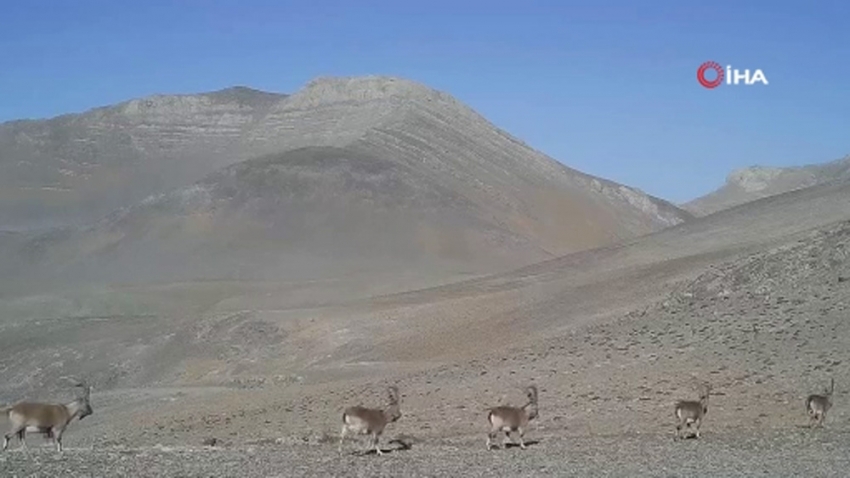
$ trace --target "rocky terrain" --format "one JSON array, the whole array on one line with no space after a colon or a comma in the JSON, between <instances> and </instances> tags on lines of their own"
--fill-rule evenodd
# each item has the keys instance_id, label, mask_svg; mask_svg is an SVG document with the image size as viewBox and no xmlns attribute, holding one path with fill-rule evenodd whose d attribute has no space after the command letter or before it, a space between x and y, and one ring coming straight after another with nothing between
<instances>
[{"instance_id":1,"label":"rocky terrain","mask_svg":"<svg viewBox=\"0 0 850 478\"><path fill-rule=\"evenodd\" d=\"M471 276L500 272L572 252L605 245L675 225L692 217L689 213L640 191L569 169L508 135L453 97L411 81L382 77L317 79L289 97L238 88L203 95L159 96L40 122L18 122L0 125L0 160L5 198L0 203L0 226L7 230L0 242L0 295L9 296L97 286L210 281L347 282L363 285L356 277L372 277L366 294L432 285ZM58 224L62 226L31 231L17 217L22 214L35 225Z\"/></svg>"},{"instance_id":2,"label":"rocky terrain","mask_svg":"<svg viewBox=\"0 0 850 478\"><path fill-rule=\"evenodd\" d=\"M414 170L470 197L496 207L507 207L539 229L554 228L553 248L581 245L558 242L558 226L546 224L553 208L570 211L564 202L575 203L575 207L597 207L604 217L619 211L621 224L608 223L602 234L630 236L680 222L687 215L672 205L631 188L569 169L507 134L451 96L412 81L389 77L357 77L349 78L317 78L292 95L280 95L240 87L196 95L159 95L46 120L15 121L0 125L0 227L5 230L93 222L122 207L130 207L148 197L186 187L222 167L256 157L306 147L347 147L357 142L371 154ZM585 228L595 226L578 217Z\"/></svg>"},{"instance_id":3,"label":"rocky terrain","mask_svg":"<svg viewBox=\"0 0 850 478\"><path fill-rule=\"evenodd\" d=\"M150 195L189 184L205 173L230 163L246 130L269 114L271 108L287 96L234 86L220 91L196 95L160 95L128 101L121 104L96 108L81 114L69 114L46 120L21 120L0 124L0 225L4 230L16 230L92 222L120 207L132 205Z\"/></svg>"},{"instance_id":4,"label":"rocky terrain","mask_svg":"<svg viewBox=\"0 0 850 478\"><path fill-rule=\"evenodd\" d=\"M74 395L63 376L84 377L94 385L91 416L68 427L61 456L35 434L29 435L30 451L0 452L0 476L495 476L845 476L848 462L846 390L850 381L850 181L840 178L755 199L699 218L638 191L568 169L508 136L449 96L410 82L388 78L320 79L288 97L238 88L205 95L155 97L52 120L0 125L3 179L36 195L4 202L6 226L0 241L0 405L22 400L67 401ZM110 143L120 122L132 153L112 154L98 166L115 184L71 168L61 178L89 178L92 190L65 183L68 190L119 208L89 217L85 201L64 197L55 209L47 199L59 158L80 167L80 149L63 149L101 130ZM388 385L400 388L402 416L382 437L383 457L368 452L365 438L352 438L337 452L341 410L350 405L382 406ZM532 382L540 389L540 415L526 435L528 446L485 451L487 406L523 403L522 388ZM674 440L674 402L695 397L699 381L714 386L699 440ZM837 385L825 428L810 429L804 398L827 387L832 377ZM176 184L153 184L136 167ZM65 226L32 232L26 228L61 223ZM130 178L138 178L137 189L122 187ZM20 173L36 163L33 177Z\"/></svg>"},{"instance_id":5,"label":"rocky terrain","mask_svg":"<svg viewBox=\"0 0 850 478\"><path fill-rule=\"evenodd\" d=\"M289 445L260 444L236 448L175 447L96 449L76 449L60 458L49 453L35 452L28 457L22 454L0 455L0 471L5 465L9 477L66 476L70 478L116 476L152 477L173 476L190 477L233 476L256 477L300 477L363 476L386 477L411 476L448 477L483 477L507 475L521 477L553 476L658 477L684 476L748 477L756 475L776 477L814 476L823 477L844 477L848 461L846 450L841 444L847 435L829 430L812 435L807 429L783 432L768 432L758 436L737 434L715 435L715 441L672 444L668 437L654 437L628 435L587 438L569 438L553 437L543 440L524 451L514 448L501 452L484 452L480 440L468 440L464 443L430 443L390 453L382 456L351 454L337 455L335 447L305 444Z\"/></svg>"},{"instance_id":6,"label":"rocky terrain","mask_svg":"<svg viewBox=\"0 0 850 478\"><path fill-rule=\"evenodd\" d=\"M31 458L16 450L0 457L13 477L42 472L84 476L118 475L127 471L192 476L269 476L458 476L484 476L509 471L519 475L688 476L700 472L708 476L843 476L846 460L848 357L850 289L850 219L847 215L850 183L824 185L769 198L615 247L579 253L512 272L419 291L287 310L234 297L228 305L243 312L208 316L174 343L140 362L116 344L112 357L124 355L130 368L94 395L96 414L72 426L62 459L43 446ZM340 458L336 449L340 410L349 403L382 405L384 388L391 383L401 387L403 418L386 431L384 458L365 453L365 440L350 440ZM529 449L484 450L487 405L522 402L521 387L529 382L540 386L541 416L528 433ZM697 380L713 384L709 414L700 440L673 441L673 402L694 397ZM19 396L32 389L54 398L71 392L33 382L25 364L3 361L5 384L4 397ZM831 377L836 379L835 405L823 430L810 429L803 405L806 394L824 391ZM1 330L24 356L37 331L54 330L63 337L84 327L37 326L12 321ZM104 319L78 333L97 345L128 324L127 319ZM193 336L208 353L182 360L179 374L156 374L156 366L194 348ZM164 332L165 323L155 320L146 326ZM144 337L142 328L119 336ZM108 375L91 375L102 384Z\"/></svg>"},{"instance_id":7,"label":"rocky terrain","mask_svg":"<svg viewBox=\"0 0 850 478\"><path fill-rule=\"evenodd\" d=\"M836 180L840 181L850 178L850 156L826 163L784 168L776 167L755 166L733 171L727 177L726 183L717 190L683 204L683 208L698 216L703 216L755 200Z\"/></svg>"}]
</instances>

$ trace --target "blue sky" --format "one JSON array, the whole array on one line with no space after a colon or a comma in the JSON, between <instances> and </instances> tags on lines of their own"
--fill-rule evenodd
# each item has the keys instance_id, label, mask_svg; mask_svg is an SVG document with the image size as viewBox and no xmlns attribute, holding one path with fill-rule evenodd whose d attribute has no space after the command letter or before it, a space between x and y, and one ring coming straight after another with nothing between
<instances>
[{"instance_id":1,"label":"blue sky","mask_svg":"<svg viewBox=\"0 0 850 478\"><path fill-rule=\"evenodd\" d=\"M319 75L389 74L413 79L456 96L499 126L570 167L621 182L677 203L719 188L730 170L754 164L783 166L830 161L850 153L850 41L846 29L850 2L834 1L566 1L362 1L147 0L134 2L94 1L0 0L0 120L50 117L156 93L192 93L239 85L291 93ZM696 82L696 68L707 59L737 68L762 69L770 83L766 86L723 86L708 91Z\"/></svg>"}]
</instances>

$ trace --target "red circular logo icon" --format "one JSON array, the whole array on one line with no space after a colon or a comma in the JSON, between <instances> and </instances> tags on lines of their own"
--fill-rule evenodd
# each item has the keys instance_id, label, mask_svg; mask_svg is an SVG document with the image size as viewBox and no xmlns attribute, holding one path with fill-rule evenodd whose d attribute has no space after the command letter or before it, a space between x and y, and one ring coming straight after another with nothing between
<instances>
[{"instance_id":1,"label":"red circular logo icon","mask_svg":"<svg viewBox=\"0 0 850 478\"><path fill-rule=\"evenodd\" d=\"M697 73L697 78L700 84L705 88L712 89L720 85L724 78L724 69L716 62L712 61L708 61L699 66ZM716 73L716 78L712 80L708 80L706 77L706 72L713 69Z\"/></svg>"}]
</instances>

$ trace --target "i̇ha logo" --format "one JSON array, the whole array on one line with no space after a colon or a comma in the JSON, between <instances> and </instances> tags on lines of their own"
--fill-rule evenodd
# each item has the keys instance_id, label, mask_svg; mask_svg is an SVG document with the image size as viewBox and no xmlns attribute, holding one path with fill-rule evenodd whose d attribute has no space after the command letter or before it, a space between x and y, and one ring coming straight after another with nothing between
<instances>
[{"instance_id":1,"label":"i\u0307ha logo","mask_svg":"<svg viewBox=\"0 0 850 478\"><path fill-rule=\"evenodd\" d=\"M697 73L697 79L702 86L709 89L715 88L724 82L728 85L737 85L742 84L749 85L753 85L757 83L768 85L768 81L762 70L757 69L751 74L749 69L742 70L734 69L728 64L725 70L716 62L712 61L708 61L699 66ZM713 79L708 78L713 77Z\"/></svg>"}]
</instances>

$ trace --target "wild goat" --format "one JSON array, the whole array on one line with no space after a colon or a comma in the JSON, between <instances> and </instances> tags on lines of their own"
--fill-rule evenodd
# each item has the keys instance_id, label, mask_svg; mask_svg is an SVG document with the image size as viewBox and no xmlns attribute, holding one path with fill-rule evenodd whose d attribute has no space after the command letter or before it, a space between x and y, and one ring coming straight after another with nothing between
<instances>
[{"instance_id":1,"label":"wild goat","mask_svg":"<svg viewBox=\"0 0 850 478\"><path fill-rule=\"evenodd\" d=\"M10 430L4 437L3 450L7 450L10 439L17 434L22 447L26 451L26 431L45 433L46 438L52 438L58 452L62 452L62 436L69 423L76 417L80 420L93 413L89 402L91 387L82 381L75 385L84 389L78 398L67 404L40 403L34 402L22 402L2 410L7 416L10 422Z\"/></svg>"},{"instance_id":2,"label":"wild goat","mask_svg":"<svg viewBox=\"0 0 850 478\"><path fill-rule=\"evenodd\" d=\"M828 411L832 406L831 398L834 391L834 377L830 381L830 388L825 395L812 394L807 397L806 402L806 408L811 420L813 420L817 425L822 426Z\"/></svg>"},{"instance_id":3,"label":"wild goat","mask_svg":"<svg viewBox=\"0 0 850 478\"><path fill-rule=\"evenodd\" d=\"M396 386L388 387L389 403L385 409L373 409L360 406L353 406L345 409L342 416L343 423L339 443L339 450L341 454L343 441L349 430L355 434L372 434L371 444L378 455L384 455L378 445L379 438L387 424L395 422L401 417L399 392Z\"/></svg>"},{"instance_id":4,"label":"wild goat","mask_svg":"<svg viewBox=\"0 0 850 478\"><path fill-rule=\"evenodd\" d=\"M491 426L487 439L487 449L490 450L493 442L499 431L503 431L506 438L513 440L510 434L515 431L518 432L521 449L527 449L523 437L530 421L538 417L538 391L536 386L532 385L525 389L527 395L528 401L523 407L499 406L490 409L488 415L488 420Z\"/></svg>"},{"instance_id":5,"label":"wild goat","mask_svg":"<svg viewBox=\"0 0 850 478\"><path fill-rule=\"evenodd\" d=\"M693 424L695 427L695 437L700 438L700 425L708 410L709 398L711 387L708 383L702 383L699 388L700 395L698 401L680 401L675 404L675 414L678 419L676 430L676 437L681 439L682 430L686 425L689 429Z\"/></svg>"}]
</instances>

